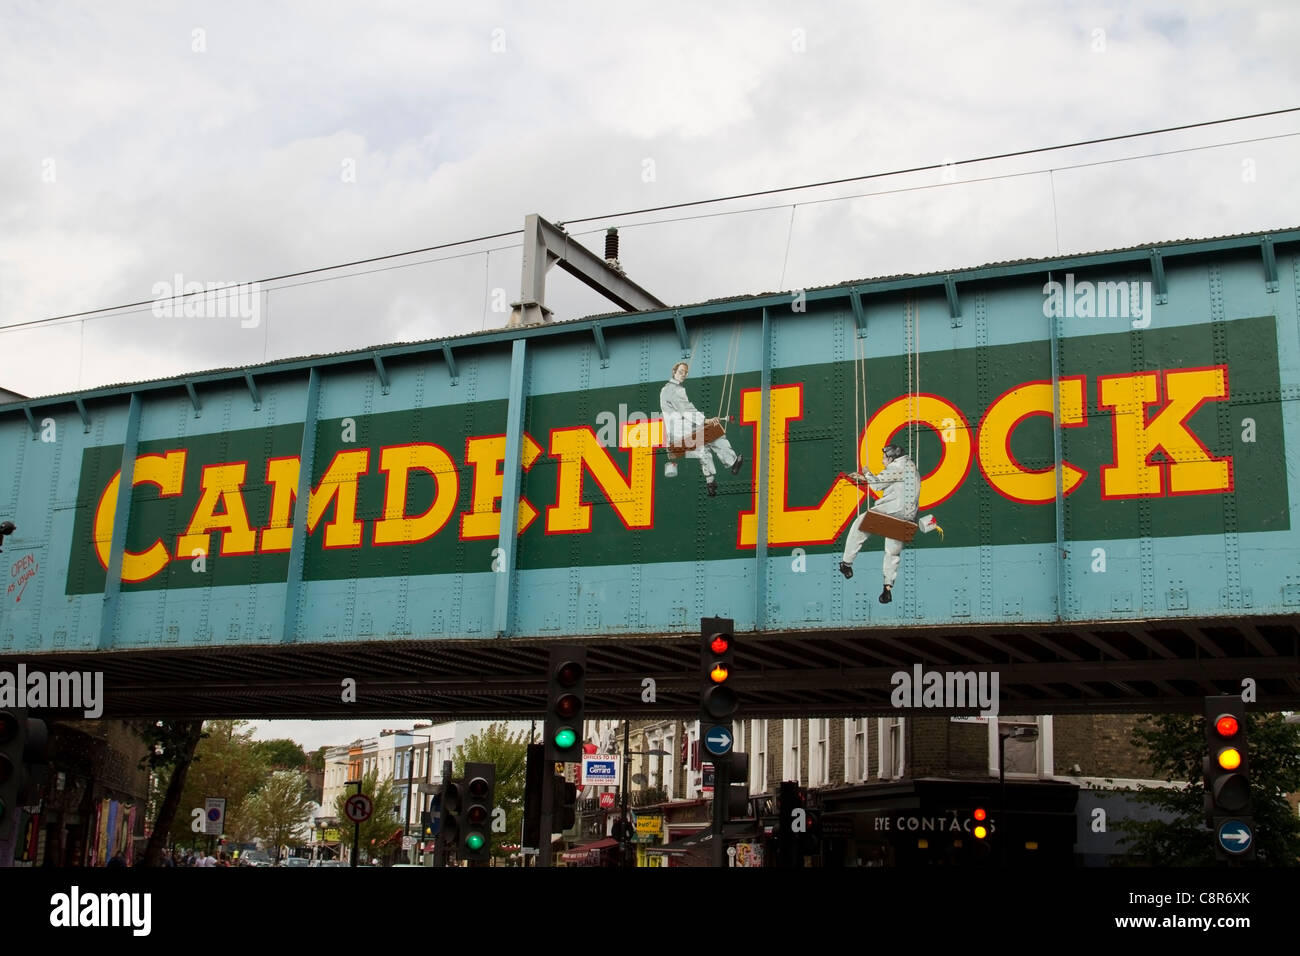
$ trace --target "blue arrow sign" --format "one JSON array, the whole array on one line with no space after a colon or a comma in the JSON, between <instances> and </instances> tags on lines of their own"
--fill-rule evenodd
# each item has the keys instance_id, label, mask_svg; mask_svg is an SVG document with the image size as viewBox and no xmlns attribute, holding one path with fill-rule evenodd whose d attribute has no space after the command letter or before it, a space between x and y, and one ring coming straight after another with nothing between
<instances>
[{"instance_id":1,"label":"blue arrow sign","mask_svg":"<svg viewBox=\"0 0 1300 956\"><path fill-rule=\"evenodd\" d=\"M1217 835L1220 844L1225 851L1235 854L1245 853L1253 843L1253 831L1251 827L1239 820L1229 820L1220 825Z\"/></svg>"},{"instance_id":2,"label":"blue arrow sign","mask_svg":"<svg viewBox=\"0 0 1300 956\"><path fill-rule=\"evenodd\" d=\"M704 738L706 749L715 756L721 756L730 752L733 746L734 740L732 733L726 728L716 724L708 729Z\"/></svg>"}]
</instances>

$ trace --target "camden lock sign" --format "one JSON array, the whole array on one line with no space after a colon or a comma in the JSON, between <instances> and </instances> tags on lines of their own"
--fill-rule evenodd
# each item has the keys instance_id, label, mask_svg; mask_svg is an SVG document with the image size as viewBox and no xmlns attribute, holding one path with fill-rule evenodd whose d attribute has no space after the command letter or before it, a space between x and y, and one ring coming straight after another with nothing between
<instances>
[{"instance_id":1,"label":"camden lock sign","mask_svg":"<svg viewBox=\"0 0 1300 956\"><path fill-rule=\"evenodd\" d=\"M860 461L879 472L883 447L915 420L921 424L914 457L922 474L919 508L941 510L949 546L1043 543L1055 540L1056 458L1052 422L1060 422L1060 479L1073 527L1087 527L1089 539L1132 539L1140 514L1153 537L1225 533L1224 507L1205 507L1206 497L1234 495L1233 532L1286 530L1289 522L1275 321L1269 316L1217 322L1218 341L1206 325L1141 330L1143 350L1129 348L1128 332L1067 338L1061 342L1059 386L1052 386L1050 345L1045 341L987 347L977 359L974 349L925 353L927 376L940 392L908 394L903 355L867 360L875 410L862 428L828 381L853 374L834 362L775 371L766 422L758 372L736 373L739 407L727 437L752 470L759 430L769 451L768 544L832 552L868 492L835 473L834 463ZM306 521L305 581L496 570L507 403L497 400L444 409L408 409L317 422ZM665 443L665 421L659 412L606 419L658 383L535 396L526 400L517 568L625 565L633 536L640 564L682 560L681 517L704 492L703 482L664 478L656 463ZM304 426L292 424L139 442L121 578L126 591L286 581ZM83 451L65 593L103 592L121 483L122 445ZM744 471L745 488L693 544L695 560L721 560L753 553L758 531L758 483ZM1243 445L1237 421L1270 440ZM721 381L687 382L701 394L717 394ZM210 561L206 575L189 573L194 561Z\"/></svg>"}]
</instances>

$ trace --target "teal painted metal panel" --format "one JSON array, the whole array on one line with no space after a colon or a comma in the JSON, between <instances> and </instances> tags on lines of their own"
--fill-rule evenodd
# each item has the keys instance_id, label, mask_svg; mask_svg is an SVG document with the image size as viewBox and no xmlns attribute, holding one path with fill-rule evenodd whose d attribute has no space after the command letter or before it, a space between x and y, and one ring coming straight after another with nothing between
<instances>
[{"instance_id":1,"label":"teal painted metal panel","mask_svg":"<svg viewBox=\"0 0 1300 956\"><path fill-rule=\"evenodd\" d=\"M1288 614L1300 606L1297 470L1289 465L1300 447L1300 234L1285 233L1160 246L1166 302L1160 304L1150 248L951 273L868 282L628 316L585 321L456 339L451 368L441 340L38 400L0 409L0 463L14 480L0 504L20 530L5 542L8 593L0 611L0 653L407 638L690 632L700 616L731 616L742 629L874 628L914 624L1087 621ZM885 442L904 444L922 475L920 513L934 515L944 532L920 535L903 549L894 603L879 604L882 539L870 537L848 582L836 572L858 494L838 473L880 467ZM685 349L691 350L686 395L707 416L724 418L726 442L744 461L734 476L719 445L710 454L718 494L708 495L701 455L683 457L669 477L661 392ZM854 416L854 344L863 328L869 425ZM131 494L104 495L125 464Z\"/></svg>"}]
</instances>

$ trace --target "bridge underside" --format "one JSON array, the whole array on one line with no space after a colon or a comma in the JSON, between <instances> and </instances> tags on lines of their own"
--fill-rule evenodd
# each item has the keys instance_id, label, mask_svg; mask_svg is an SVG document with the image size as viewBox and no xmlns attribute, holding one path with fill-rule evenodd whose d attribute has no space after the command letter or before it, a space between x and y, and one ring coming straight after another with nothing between
<instances>
[{"instance_id":1,"label":"bridge underside","mask_svg":"<svg viewBox=\"0 0 1300 956\"><path fill-rule=\"evenodd\" d=\"M395 641L106 652L0 657L0 671L91 671L104 672L104 717L195 718L274 718L425 717L438 719L527 718L544 713L549 647L570 644L588 647L587 715L645 717L692 714L698 709L699 671L698 634L681 635L485 640ZM736 635L737 683L744 717L799 717L823 715L880 715L892 712L893 675L902 670L997 672L1001 714L1199 711L1204 695L1240 693L1245 678L1255 681L1258 704L1268 710L1300 709L1300 634L1295 617L1273 619L1134 622L1065 626L926 628L859 631L808 631ZM978 707L934 709L936 713L973 714ZM347 680L355 681L355 702L344 700Z\"/></svg>"}]
</instances>

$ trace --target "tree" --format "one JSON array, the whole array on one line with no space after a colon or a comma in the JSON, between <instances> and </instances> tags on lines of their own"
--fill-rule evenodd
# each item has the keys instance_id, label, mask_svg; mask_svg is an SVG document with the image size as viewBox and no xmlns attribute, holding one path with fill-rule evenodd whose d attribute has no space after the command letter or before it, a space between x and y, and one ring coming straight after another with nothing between
<instances>
[{"instance_id":1,"label":"tree","mask_svg":"<svg viewBox=\"0 0 1300 956\"><path fill-rule=\"evenodd\" d=\"M277 739L266 741L255 741L252 745L254 751L264 757L268 765L275 770L289 770L296 771L305 769L308 764L308 757L300 745L290 739Z\"/></svg>"},{"instance_id":2,"label":"tree","mask_svg":"<svg viewBox=\"0 0 1300 956\"><path fill-rule=\"evenodd\" d=\"M1184 788L1141 788L1136 799L1157 809L1173 819L1119 822L1118 828L1129 835L1125 837L1127 862L1163 866L1211 866L1216 862L1212 832L1206 827L1204 805L1205 783L1202 761L1206 754L1203 716L1184 714L1164 714L1149 718L1133 730L1132 743L1147 752L1149 761L1166 780L1186 783ZM1275 866L1300 866L1300 821L1282 795L1300 790L1300 725L1286 723L1283 714L1248 712L1246 719L1252 802L1258 862Z\"/></svg>"},{"instance_id":3,"label":"tree","mask_svg":"<svg viewBox=\"0 0 1300 956\"><path fill-rule=\"evenodd\" d=\"M244 801L243 814L250 828L278 853L279 848L293 842L317 807L306 792L307 781L303 772L292 770L277 770L271 774L269 781L259 790Z\"/></svg>"},{"instance_id":4,"label":"tree","mask_svg":"<svg viewBox=\"0 0 1300 956\"><path fill-rule=\"evenodd\" d=\"M466 762L482 762L495 764L495 805L506 810L505 840L500 833L493 836L493 853L501 844L517 842L521 834L526 771L527 735L524 731L512 734L505 723L493 723L479 733L468 737L456 750L453 760L453 777L464 777Z\"/></svg>"},{"instance_id":5,"label":"tree","mask_svg":"<svg viewBox=\"0 0 1300 956\"><path fill-rule=\"evenodd\" d=\"M363 777L361 792L372 798L374 809L372 816L360 825L360 846L363 852L373 854L372 841L374 846L390 837L400 825L399 797L394 789L391 779L385 779L382 783L378 782L378 772L373 770ZM341 822L343 842L350 845L354 827L344 811L347 799L357 791L349 787L345 793L340 794L333 809L334 814Z\"/></svg>"},{"instance_id":6,"label":"tree","mask_svg":"<svg viewBox=\"0 0 1300 956\"><path fill-rule=\"evenodd\" d=\"M268 767L264 757L255 751L247 721L220 720L204 723L205 736L196 748L193 761L183 785L183 790L178 812L171 825L170 834L175 843L189 843L196 837L191 827L193 809L202 808L206 797L222 797L226 799L226 832L238 842L247 842L253 835L248 828L243 806L245 798L263 785L267 777Z\"/></svg>"},{"instance_id":7,"label":"tree","mask_svg":"<svg viewBox=\"0 0 1300 956\"><path fill-rule=\"evenodd\" d=\"M141 861L143 866L158 866L179 809L183 803L183 792L197 747L203 736L203 722L198 720L180 721L142 721L136 728L147 750L139 765L148 768L164 794L159 805L152 832Z\"/></svg>"}]
</instances>

